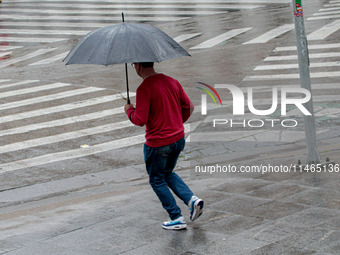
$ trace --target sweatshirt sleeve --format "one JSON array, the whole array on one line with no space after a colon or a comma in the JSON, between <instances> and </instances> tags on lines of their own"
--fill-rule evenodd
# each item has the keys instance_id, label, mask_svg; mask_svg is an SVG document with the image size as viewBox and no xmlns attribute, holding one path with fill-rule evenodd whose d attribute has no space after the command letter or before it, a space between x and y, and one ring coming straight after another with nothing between
<instances>
[{"instance_id":1,"label":"sweatshirt sleeve","mask_svg":"<svg viewBox=\"0 0 340 255\"><path fill-rule=\"evenodd\" d=\"M136 104L135 108L131 108L127 110L127 113L128 117L132 123L138 126L143 126L148 122L150 103L150 99L148 93L147 93L142 89L138 88L136 92Z\"/></svg>"},{"instance_id":2,"label":"sweatshirt sleeve","mask_svg":"<svg viewBox=\"0 0 340 255\"><path fill-rule=\"evenodd\" d=\"M181 104L182 112L182 118L184 124L189 118L194 110L194 105L190 99L187 95L183 88L181 86L182 92Z\"/></svg>"}]
</instances>

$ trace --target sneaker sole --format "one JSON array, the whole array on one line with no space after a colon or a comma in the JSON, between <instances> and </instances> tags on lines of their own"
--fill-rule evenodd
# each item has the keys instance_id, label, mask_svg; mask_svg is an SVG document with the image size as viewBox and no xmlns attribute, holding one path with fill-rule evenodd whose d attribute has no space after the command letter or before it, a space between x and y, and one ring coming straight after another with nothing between
<instances>
[{"instance_id":1,"label":"sneaker sole","mask_svg":"<svg viewBox=\"0 0 340 255\"><path fill-rule=\"evenodd\" d=\"M191 219L191 221L194 221L201 216L203 212L202 209L203 211L204 201L200 199L194 203L194 209Z\"/></svg>"},{"instance_id":2,"label":"sneaker sole","mask_svg":"<svg viewBox=\"0 0 340 255\"><path fill-rule=\"evenodd\" d=\"M187 225L185 224L179 224L181 225L166 226L162 225L163 230L164 229L171 230L182 230L187 228Z\"/></svg>"}]
</instances>

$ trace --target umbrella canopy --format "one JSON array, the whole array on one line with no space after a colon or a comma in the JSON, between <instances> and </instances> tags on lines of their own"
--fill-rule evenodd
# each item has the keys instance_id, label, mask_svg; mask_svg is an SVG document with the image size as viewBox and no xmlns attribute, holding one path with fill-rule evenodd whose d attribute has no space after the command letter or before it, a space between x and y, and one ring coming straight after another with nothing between
<instances>
[{"instance_id":1,"label":"umbrella canopy","mask_svg":"<svg viewBox=\"0 0 340 255\"><path fill-rule=\"evenodd\" d=\"M90 64L107 65L124 63L145 62L160 62L164 60L185 56L190 56L190 54L169 36L158 28L146 24L128 23L124 22L116 25L112 25L97 29L87 34L76 44L63 61L65 61L66 65L73 64Z\"/></svg>"}]
</instances>

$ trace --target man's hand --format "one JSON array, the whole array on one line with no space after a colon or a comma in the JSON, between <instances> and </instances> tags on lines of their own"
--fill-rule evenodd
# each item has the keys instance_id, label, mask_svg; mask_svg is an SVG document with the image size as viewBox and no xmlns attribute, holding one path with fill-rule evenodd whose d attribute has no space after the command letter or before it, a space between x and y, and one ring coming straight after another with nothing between
<instances>
[{"instance_id":1,"label":"man's hand","mask_svg":"<svg viewBox=\"0 0 340 255\"><path fill-rule=\"evenodd\" d=\"M127 110L131 108L134 108L134 105L132 104L126 104L124 108L126 114L127 112Z\"/></svg>"}]
</instances>

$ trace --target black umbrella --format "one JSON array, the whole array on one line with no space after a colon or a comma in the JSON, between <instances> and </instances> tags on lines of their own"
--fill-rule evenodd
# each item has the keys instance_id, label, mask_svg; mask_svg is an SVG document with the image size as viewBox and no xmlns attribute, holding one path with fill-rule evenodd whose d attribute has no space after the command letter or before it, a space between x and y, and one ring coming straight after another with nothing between
<instances>
[{"instance_id":1,"label":"black umbrella","mask_svg":"<svg viewBox=\"0 0 340 255\"><path fill-rule=\"evenodd\" d=\"M94 30L86 35L73 47L64 60L66 65L73 64L89 64L108 65L125 63L126 78L128 102L130 104L129 95L129 90L127 68L127 63L148 62L160 62L169 59L184 56L190 56L190 54L169 36L158 28L146 24L128 23L124 23L124 16L122 13L123 23L108 26Z\"/></svg>"}]
</instances>

